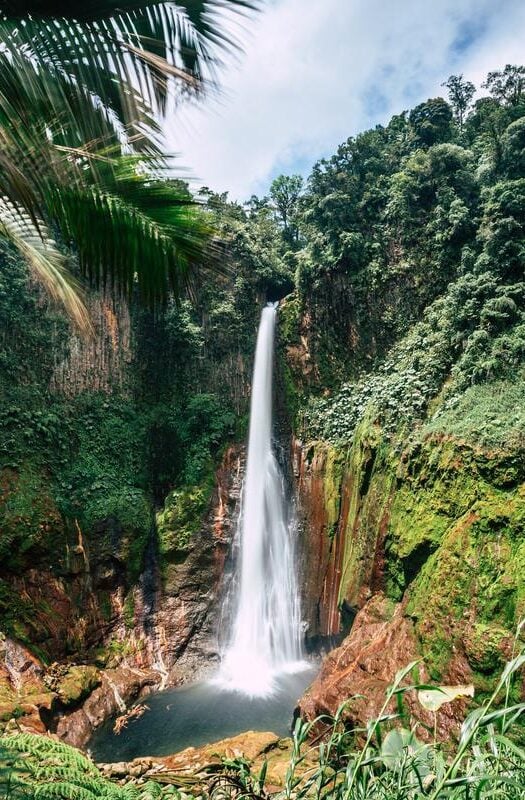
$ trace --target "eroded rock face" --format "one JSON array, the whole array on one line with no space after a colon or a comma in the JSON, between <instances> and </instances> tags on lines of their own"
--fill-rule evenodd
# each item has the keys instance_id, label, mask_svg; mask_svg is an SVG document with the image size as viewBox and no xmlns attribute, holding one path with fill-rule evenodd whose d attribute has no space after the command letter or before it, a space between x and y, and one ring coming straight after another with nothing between
<instances>
[{"instance_id":1,"label":"eroded rock face","mask_svg":"<svg viewBox=\"0 0 525 800\"><path fill-rule=\"evenodd\" d=\"M359 692L367 699L348 704L348 719L358 726L381 709L385 689L394 679L396 671L412 660L421 658L420 677L435 685L473 683L476 695L493 690L505 662L510 658L515 630L523 614L524 516L525 488L522 451L488 450L450 436L432 434L396 449L372 417L359 425L350 444L337 446L320 440L296 446L296 465L304 524L306 605L311 634L324 635L344 630L356 613L354 626L339 649L330 654L310 693L300 702L301 711L310 719L322 712L334 713L340 703ZM467 701L456 701L438 713L438 734L444 738L457 728ZM406 699L414 718L425 719L425 714L408 695ZM392 611L389 617L385 609L386 597Z\"/></svg>"},{"instance_id":2,"label":"eroded rock face","mask_svg":"<svg viewBox=\"0 0 525 800\"><path fill-rule=\"evenodd\" d=\"M381 594L376 594L358 613L351 631L340 646L329 654L324 661L320 673L299 703L299 713L307 720L313 720L322 714L334 716L341 704L347 702L343 717L353 728L365 728L368 721L378 717L383 706L387 689L393 684L397 672L418 660L418 680L423 683L431 680L420 655L420 649L413 622L406 614L403 604L396 604ZM437 713L436 730L439 738L447 739L457 734L466 712L468 700L460 699L443 705ZM468 684L473 675L466 660L460 653L455 653L441 683L451 685ZM416 691L411 690L404 695L404 705L413 722L420 721L432 730L434 726L434 716L419 704ZM427 738L427 731L421 724L417 733L422 739ZM396 713L396 704L393 700L386 712ZM404 685L409 685L416 677L415 673L405 680Z\"/></svg>"},{"instance_id":3,"label":"eroded rock face","mask_svg":"<svg viewBox=\"0 0 525 800\"><path fill-rule=\"evenodd\" d=\"M5 637L0 640L0 727L36 733L51 731L69 744L79 747L86 745L94 729L110 717L122 711L128 703L160 683L161 675L153 670L140 670L126 666L110 670L99 670L94 665L64 664L53 664L48 670L24 645Z\"/></svg>"},{"instance_id":4,"label":"eroded rock face","mask_svg":"<svg viewBox=\"0 0 525 800\"><path fill-rule=\"evenodd\" d=\"M53 700L53 696L47 689L43 681L44 669L39 660L23 645L9 638L3 637L0 640L0 725L8 723L12 719L18 717L25 725L27 730L38 733L43 733L46 729L41 717L40 708L50 710Z\"/></svg>"},{"instance_id":5,"label":"eroded rock face","mask_svg":"<svg viewBox=\"0 0 525 800\"><path fill-rule=\"evenodd\" d=\"M151 688L195 680L200 673L210 670L217 659L217 631L225 563L231 547L240 496L243 450L232 446L226 453L217 474L211 498L207 499L202 519L197 519L197 528L182 548L177 543L163 561L159 561L154 549L137 584L126 591L125 543L114 521L108 520L97 533L98 547L94 550L79 529L69 547L60 577L35 568L14 580L20 591L33 602L50 609L47 618L36 619L32 629L36 640L44 643L46 652L59 660L46 671L38 658L14 639L0 639L0 722L7 723L15 717L23 729L35 732L53 731L67 743L82 747L87 743L93 730L110 717L122 712L123 707ZM74 664L64 658L67 649L76 644L79 652ZM83 654L90 663L79 663ZM173 542L181 540L174 534Z\"/></svg>"},{"instance_id":6,"label":"eroded rock face","mask_svg":"<svg viewBox=\"0 0 525 800\"><path fill-rule=\"evenodd\" d=\"M66 708L59 712L53 726L57 735L68 744L78 747L85 747L91 737L93 730L101 725L109 718L123 711L127 705L138 697L158 686L161 677L157 671L143 671L127 667L122 667L116 669L103 671L99 673L97 686L89 695L81 705L71 710Z\"/></svg>"},{"instance_id":7,"label":"eroded rock face","mask_svg":"<svg viewBox=\"0 0 525 800\"><path fill-rule=\"evenodd\" d=\"M305 444L295 441L294 446L294 459L300 503L300 514L304 533L303 586L303 606L308 624L308 636L313 637L334 637L348 626L355 613L374 592L384 588L384 544L387 531L391 498L392 476L384 467L378 454L379 432L376 426L371 425L362 429L350 448L340 450L325 442Z\"/></svg>"},{"instance_id":8,"label":"eroded rock face","mask_svg":"<svg viewBox=\"0 0 525 800\"><path fill-rule=\"evenodd\" d=\"M218 658L218 630L225 565L230 551L236 523L241 488L244 453L243 448L233 446L228 449L216 474L215 486L206 513L189 540L181 546L174 535L172 548L163 554L156 577L150 587L150 596L143 592L142 605L137 605L135 628L140 627L145 631L145 647L142 652L146 664L164 670L166 684L174 684L195 679L212 668Z\"/></svg>"}]
</instances>

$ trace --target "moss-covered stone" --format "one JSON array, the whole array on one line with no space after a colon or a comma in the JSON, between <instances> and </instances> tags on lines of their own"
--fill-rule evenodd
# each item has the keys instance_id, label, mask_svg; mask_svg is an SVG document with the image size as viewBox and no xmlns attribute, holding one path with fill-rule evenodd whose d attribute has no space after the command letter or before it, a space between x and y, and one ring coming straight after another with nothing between
<instances>
[{"instance_id":1,"label":"moss-covered stone","mask_svg":"<svg viewBox=\"0 0 525 800\"><path fill-rule=\"evenodd\" d=\"M344 540L339 595L339 604L347 603L351 606L357 605L361 587L371 580L378 544L383 538L385 521L388 517L388 509L390 504L394 475L390 461L392 456L387 447L383 446L380 427L373 421L373 416L368 416L359 426L348 454L343 481L342 503L344 507L342 536Z\"/></svg>"},{"instance_id":2,"label":"moss-covered stone","mask_svg":"<svg viewBox=\"0 0 525 800\"><path fill-rule=\"evenodd\" d=\"M525 484L520 483L516 453L508 450L486 450L449 436L423 435L403 450L396 447L395 441L382 438L381 428L371 419L362 422L348 448L317 441L308 447L310 463L322 465L323 511L328 537L337 537L332 550L338 584L338 607L359 607L373 591L384 591L389 598L398 602L405 599L406 613L413 618L421 652L433 679L442 680L455 654L463 653L475 675L475 684L482 690L488 675L497 671L517 624L525 613Z\"/></svg>"},{"instance_id":3,"label":"moss-covered stone","mask_svg":"<svg viewBox=\"0 0 525 800\"><path fill-rule=\"evenodd\" d=\"M0 526L2 533L0 540L0 558L3 568L9 570L18 570L24 563L27 556L34 562L49 552L62 552L64 548L64 523L49 490L49 480L42 472L27 464L16 468L6 467L0 470Z\"/></svg>"},{"instance_id":4,"label":"moss-covered stone","mask_svg":"<svg viewBox=\"0 0 525 800\"><path fill-rule=\"evenodd\" d=\"M492 674L501 669L503 662L510 654L512 640L508 630L494 625L483 623L476 623L468 630L464 641L466 653L470 664L473 669L487 674Z\"/></svg>"},{"instance_id":5,"label":"moss-covered stone","mask_svg":"<svg viewBox=\"0 0 525 800\"><path fill-rule=\"evenodd\" d=\"M187 553L190 546L191 537L199 530L204 515L207 509L213 488L213 474L207 476L203 484L173 490L167 497L163 508L157 515L157 525L160 557L164 562L177 561Z\"/></svg>"},{"instance_id":6,"label":"moss-covered stone","mask_svg":"<svg viewBox=\"0 0 525 800\"><path fill-rule=\"evenodd\" d=\"M346 454L332 446L328 445L326 449L324 480L324 506L326 514L327 528L330 539L335 535L341 507L341 484L344 472L346 458Z\"/></svg>"},{"instance_id":7,"label":"moss-covered stone","mask_svg":"<svg viewBox=\"0 0 525 800\"><path fill-rule=\"evenodd\" d=\"M101 682L100 673L96 667L87 665L70 666L65 676L60 681L57 688L57 693L62 703L66 706L72 706L78 704L90 694Z\"/></svg>"},{"instance_id":8,"label":"moss-covered stone","mask_svg":"<svg viewBox=\"0 0 525 800\"><path fill-rule=\"evenodd\" d=\"M409 591L408 613L414 616L423 651L436 678L440 678L453 649L461 643L470 642L471 653L478 649L480 656L473 655L473 667L482 671L489 670L490 652L496 658L494 648L488 644L484 656L475 644L480 638L472 633L472 626L477 623L484 625L480 630L498 632L499 638L512 635L512 631L519 622L523 602L525 573L521 561L523 557L523 520L524 500L523 487L504 492L481 480L477 484L477 496L464 514L457 519L451 514L448 518L448 526L435 551L426 562ZM468 487L472 477L465 465L458 460L456 484L463 480ZM416 528L419 522L417 516L414 522ZM494 669L500 662L496 659Z\"/></svg>"}]
</instances>

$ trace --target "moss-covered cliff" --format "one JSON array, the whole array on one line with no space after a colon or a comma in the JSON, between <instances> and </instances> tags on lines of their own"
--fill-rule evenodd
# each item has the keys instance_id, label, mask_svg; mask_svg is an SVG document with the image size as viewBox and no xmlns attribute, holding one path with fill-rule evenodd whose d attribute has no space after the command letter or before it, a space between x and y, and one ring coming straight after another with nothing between
<instances>
[{"instance_id":1,"label":"moss-covered cliff","mask_svg":"<svg viewBox=\"0 0 525 800\"><path fill-rule=\"evenodd\" d=\"M296 443L294 449L306 542L306 605L312 637L351 632L325 672L326 695L319 684L303 706L307 716L324 709L334 712L346 689L330 694L329 685L337 685L338 662L354 692L373 692L391 678L379 664L386 639L398 659L422 658L428 680L475 683L478 699L490 687L523 617L525 478L525 285L523 281L525 216L523 164L514 158L518 131L524 131L524 106L479 101L461 132L452 121L424 136L418 126L421 114L438 125L438 107L448 114L445 101L434 100L342 145L335 156L315 167L302 205L305 245L297 260L297 290L281 307L281 358ZM486 133L490 126L501 147L499 154L489 146ZM396 669L396 658L383 654L383 665ZM366 652L376 653L379 660L367 662ZM369 651L364 631L370 625Z\"/></svg>"}]
</instances>

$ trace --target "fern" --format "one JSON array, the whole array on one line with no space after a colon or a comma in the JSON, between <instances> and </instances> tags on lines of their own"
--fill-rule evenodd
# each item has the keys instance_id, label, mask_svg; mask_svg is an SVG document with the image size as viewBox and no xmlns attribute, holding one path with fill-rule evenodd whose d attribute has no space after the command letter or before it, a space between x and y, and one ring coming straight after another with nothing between
<instances>
[{"instance_id":1,"label":"fern","mask_svg":"<svg viewBox=\"0 0 525 800\"><path fill-rule=\"evenodd\" d=\"M59 741L46 737L29 734L16 734L0 738L0 798L9 798L9 800L22 800L27 797L33 800L139 800L140 796L136 788L130 785L122 787L103 777L94 763L79 751ZM144 796L144 800L157 800L162 792L151 788L157 785L150 782Z\"/></svg>"},{"instance_id":2,"label":"fern","mask_svg":"<svg viewBox=\"0 0 525 800\"><path fill-rule=\"evenodd\" d=\"M50 783L47 782L41 785L36 787L34 796L40 800L47 800L47 798L54 800L57 798L64 798L64 800L96 800L97 794L76 785L68 781L62 781L64 782Z\"/></svg>"}]
</instances>

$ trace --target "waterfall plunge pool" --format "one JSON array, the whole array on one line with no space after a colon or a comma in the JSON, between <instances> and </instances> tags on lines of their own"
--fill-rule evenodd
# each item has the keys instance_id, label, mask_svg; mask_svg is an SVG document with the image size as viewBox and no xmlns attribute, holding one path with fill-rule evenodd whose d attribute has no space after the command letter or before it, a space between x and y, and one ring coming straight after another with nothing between
<instances>
[{"instance_id":1,"label":"waterfall plunge pool","mask_svg":"<svg viewBox=\"0 0 525 800\"><path fill-rule=\"evenodd\" d=\"M129 761L137 757L169 755L190 746L204 745L251 730L270 731L283 737L290 734L294 707L317 670L303 662L302 630L299 587L296 572L296 523L293 506L289 503L284 478L272 445L272 389L274 344L277 304L269 304L262 311L257 340L252 387L247 464L242 493L242 507L237 526L234 549L238 551L231 594L226 599L224 618L230 622L228 644L222 655L222 662L215 680L154 694L145 701L148 709L141 717L128 719L128 725L115 735L111 721L95 734L89 748L97 761Z\"/></svg>"},{"instance_id":2,"label":"waterfall plunge pool","mask_svg":"<svg viewBox=\"0 0 525 800\"><path fill-rule=\"evenodd\" d=\"M118 735L113 732L114 721L110 720L94 733L89 745L89 750L96 761L101 762L129 761L141 756L163 756L175 753L190 746L200 746L248 731L270 731L284 737L290 735L295 707L299 698L315 676L318 666L314 664L294 674L282 674L276 681L275 691L267 697L250 697L239 692L222 689L211 681L167 690L150 695L141 701L149 708L141 717L129 720L128 724Z\"/></svg>"}]
</instances>

